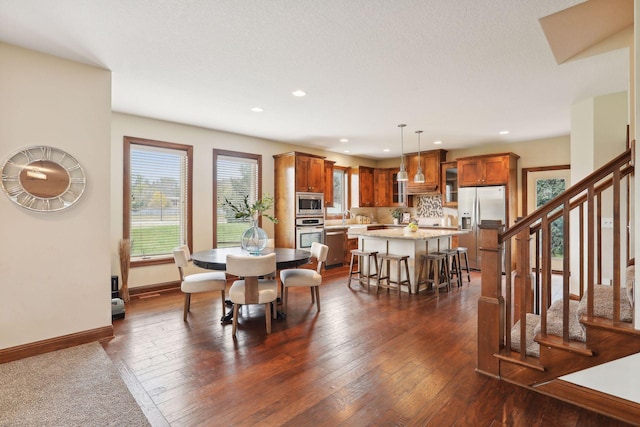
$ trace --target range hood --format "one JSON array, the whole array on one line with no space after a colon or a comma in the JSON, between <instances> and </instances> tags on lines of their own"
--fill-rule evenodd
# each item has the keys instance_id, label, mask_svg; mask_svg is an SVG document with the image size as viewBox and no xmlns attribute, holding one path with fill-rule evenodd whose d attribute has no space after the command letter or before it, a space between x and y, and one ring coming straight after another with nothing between
<instances>
[{"instance_id":1,"label":"range hood","mask_svg":"<svg viewBox=\"0 0 640 427\"><path fill-rule=\"evenodd\" d=\"M407 186L407 195L434 195L439 194L439 185L419 184L413 184Z\"/></svg>"}]
</instances>

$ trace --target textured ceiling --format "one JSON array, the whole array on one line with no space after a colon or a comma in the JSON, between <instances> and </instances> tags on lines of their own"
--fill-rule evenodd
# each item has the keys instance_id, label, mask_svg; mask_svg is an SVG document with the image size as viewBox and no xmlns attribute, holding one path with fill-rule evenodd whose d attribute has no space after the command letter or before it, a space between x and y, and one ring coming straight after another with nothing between
<instances>
[{"instance_id":1,"label":"textured ceiling","mask_svg":"<svg viewBox=\"0 0 640 427\"><path fill-rule=\"evenodd\" d=\"M588 97L628 90L629 51L622 49L557 65L538 19L580 3L575 0L514 1L510 0L233 0L0 0L0 41L112 70L113 110L264 138L376 158L398 156L400 151L399 123L406 123L404 151L417 151L416 129L422 129L422 150L434 148L431 141L442 140L441 148L452 149L490 142L514 142L567 134L570 128L570 105ZM305 89L307 96L299 99L290 95L294 89ZM256 105L265 109L261 114L250 111ZM506 128L510 135L497 135Z\"/></svg>"}]
</instances>

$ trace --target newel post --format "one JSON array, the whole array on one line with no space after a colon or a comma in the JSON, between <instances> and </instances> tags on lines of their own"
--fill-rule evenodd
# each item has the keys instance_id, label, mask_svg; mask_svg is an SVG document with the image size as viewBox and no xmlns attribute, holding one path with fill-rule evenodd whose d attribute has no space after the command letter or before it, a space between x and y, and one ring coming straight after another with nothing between
<instances>
[{"instance_id":1,"label":"newel post","mask_svg":"<svg viewBox=\"0 0 640 427\"><path fill-rule=\"evenodd\" d=\"M493 355L500 352L505 337L504 316L505 308L502 293L502 273L503 245L498 243L498 236L504 229L504 225L497 223L489 223L483 222L480 226L480 239L479 246L481 253L481 295L478 302L477 371L490 376L499 377L499 360Z\"/></svg>"}]
</instances>

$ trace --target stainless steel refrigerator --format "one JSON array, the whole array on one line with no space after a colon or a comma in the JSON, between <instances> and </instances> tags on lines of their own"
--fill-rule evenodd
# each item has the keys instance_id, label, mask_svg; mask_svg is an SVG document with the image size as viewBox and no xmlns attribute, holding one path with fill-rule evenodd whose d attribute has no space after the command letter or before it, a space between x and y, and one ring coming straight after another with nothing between
<instances>
[{"instance_id":1,"label":"stainless steel refrigerator","mask_svg":"<svg viewBox=\"0 0 640 427\"><path fill-rule=\"evenodd\" d=\"M500 220L505 225L506 211L506 186L489 186L485 187L463 187L458 189L458 220L462 230L469 230L469 233L458 235L459 246L468 248L469 266L475 269L480 269L481 265L481 255L478 247L479 237L479 224L484 220Z\"/></svg>"}]
</instances>

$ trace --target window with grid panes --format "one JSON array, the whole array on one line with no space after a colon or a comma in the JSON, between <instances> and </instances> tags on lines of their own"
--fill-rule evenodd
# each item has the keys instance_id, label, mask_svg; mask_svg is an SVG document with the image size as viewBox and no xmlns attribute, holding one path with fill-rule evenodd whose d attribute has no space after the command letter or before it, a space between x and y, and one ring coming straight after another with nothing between
<instances>
[{"instance_id":1,"label":"window with grid panes","mask_svg":"<svg viewBox=\"0 0 640 427\"><path fill-rule=\"evenodd\" d=\"M188 244L191 248L192 146L187 145L125 137L124 162L124 228L123 237L131 240L131 257L132 265L141 265L160 262L172 262L172 250L181 245Z\"/></svg>"},{"instance_id":2,"label":"window with grid panes","mask_svg":"<svg viewBox=\"0 0 640 427\"><path fill-rule=\"evenodd\" d=\"M235 205L240 204L247 194L249 205L261 198L261 155L223 150L214 150L214 198L215 202L214 225L214 245L219 248L224 247L240 246L242 233L250 226L250 219L237 219L229 207L224 206L225 198Z\"/></svg>"}]
</instances>

